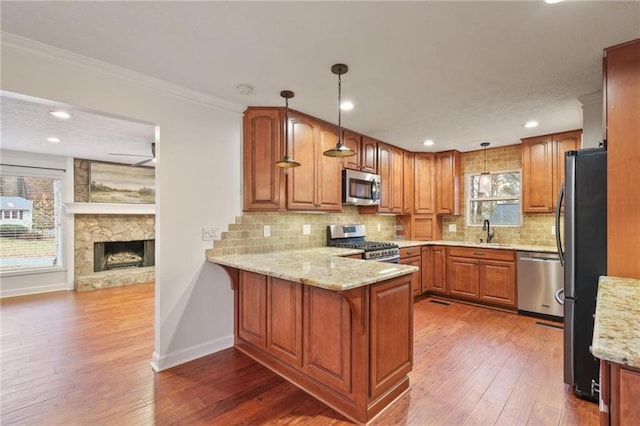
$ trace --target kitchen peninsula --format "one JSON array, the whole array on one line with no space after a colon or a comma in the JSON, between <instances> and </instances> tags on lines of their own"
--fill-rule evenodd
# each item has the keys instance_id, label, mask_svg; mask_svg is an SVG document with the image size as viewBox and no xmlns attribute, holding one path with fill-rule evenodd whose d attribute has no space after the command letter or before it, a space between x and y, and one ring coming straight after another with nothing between
<instances>
[{"instance_id":1,"label":"kitchen peninsula","mask_svg":"<svg viewBox=\"0 0 640 426\"><path fill-rule=\"evenodd\" d=\"M321 247L308 249L254 254L217 256L208 250L207 260L223 267L230 277L234 294L234 346L238 349L349 418L365 424L410 388L408 375L413 365L413 308L412 275L418 268L410 266L348 258L343 256L359 255L360 250Z\"/></svg>"}]
</instances>

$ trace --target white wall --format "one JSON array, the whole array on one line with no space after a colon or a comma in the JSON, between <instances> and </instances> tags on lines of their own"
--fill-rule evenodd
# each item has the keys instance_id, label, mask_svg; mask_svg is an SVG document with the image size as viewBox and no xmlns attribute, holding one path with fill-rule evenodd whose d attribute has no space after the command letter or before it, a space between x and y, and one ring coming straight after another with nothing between
<instances>
[{"instance_id":1,"label":"white wall","mask_svg":"<svg viewBox=\"0 0 640 426\"><path fill-rule=\"evenodd\" d=\"M591 94L580 97L579 100L582 106L583 125L582 148L591 148L598 147L603 138L603 99L602 92L596 92Z\"/></svg>"},{"instance_id":2,"label":"white wall","mask_svg":"<svg viewBox=\"0 0 640 426\"><path fill-rule=\"evenodd\" d=\"M160 126L160 138L157 148L156 190L158 206L156 220L156 263L155 350L152 359L152 367L161 370L232 345L232 328L233 297L228 278L222 269L205 261L205 249L211 248L211 243L201 241L202 226L231 224L241 211L241 113L245 106L233 104L86 58L11 35L2 33L2 89L155 123Z\"/></svg>"}]
</instances>

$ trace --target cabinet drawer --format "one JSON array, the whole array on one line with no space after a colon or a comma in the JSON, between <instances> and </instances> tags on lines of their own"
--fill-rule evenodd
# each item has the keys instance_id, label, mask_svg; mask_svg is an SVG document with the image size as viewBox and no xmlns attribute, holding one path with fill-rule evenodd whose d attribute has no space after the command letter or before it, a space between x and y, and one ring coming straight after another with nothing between
<instances>
[{"instance_id":1,"label":"cabinet drawer","mask_svg":"<svg viewBox=\"0 0 640 426\"><path fill-rule=\"evenodd\" d=\"M515 261L515 251L511 250L493 249L462 247L448 247L448 255L450 256L483 259L487 259L507 261Z\"/></svg>"},{"instance_id":2,"label":"cabinet drawer","mask_svg":"<svg viewBox=\"0 0 640 426\"><path fill-rule=\"evenodd\" d=\"M419 256L421 255L421 247L419 246L413 246L415 247L410 247L402 248L399 250L400 258L402 259L410 257Z\"/></svg>"}]
</instances>

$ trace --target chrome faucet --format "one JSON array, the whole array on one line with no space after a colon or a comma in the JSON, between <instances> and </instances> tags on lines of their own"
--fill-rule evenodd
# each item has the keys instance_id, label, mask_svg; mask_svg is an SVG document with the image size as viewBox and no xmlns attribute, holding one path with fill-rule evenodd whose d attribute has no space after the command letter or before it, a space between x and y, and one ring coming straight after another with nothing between
<instances>
[{"instance_id":1,"label":"chrome faucet","mask_svg":"<svg viewBox=\"0 0 640 426\"><path fill-rule=\"evenodd\" d=\"M494 237L494 233L492 229L491 231L490 225L490 221L487 219L485 219L483 223L483 227L482 230L487 232L486 241L489 244Z\"/></svg>"}]
</instances>

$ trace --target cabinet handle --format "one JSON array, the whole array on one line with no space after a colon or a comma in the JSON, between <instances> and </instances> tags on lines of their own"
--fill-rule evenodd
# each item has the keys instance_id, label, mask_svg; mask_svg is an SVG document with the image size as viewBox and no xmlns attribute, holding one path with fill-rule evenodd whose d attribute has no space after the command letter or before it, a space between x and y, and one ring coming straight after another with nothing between
<instances>
[{"instance_id":1,"label":"cabinet handle","mask_svg":"<svg viewBox=\"0 0 640 426\"><path fill-rule=\"evenodd\" d=\"M485 256L485 253L476 252L472 253L477 256Z\"/></svg>"}]
</instances>

